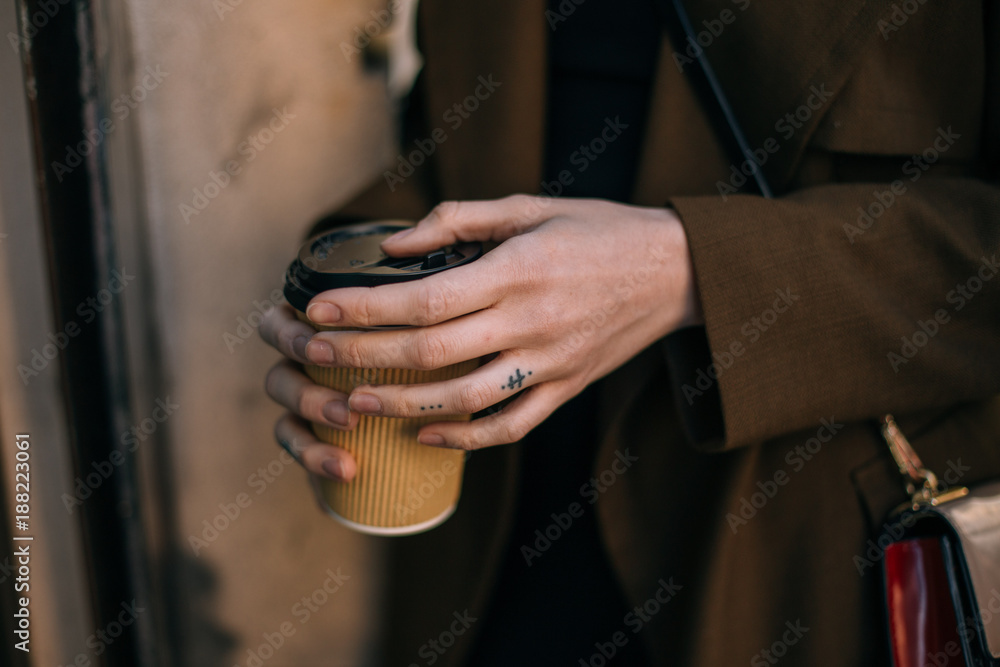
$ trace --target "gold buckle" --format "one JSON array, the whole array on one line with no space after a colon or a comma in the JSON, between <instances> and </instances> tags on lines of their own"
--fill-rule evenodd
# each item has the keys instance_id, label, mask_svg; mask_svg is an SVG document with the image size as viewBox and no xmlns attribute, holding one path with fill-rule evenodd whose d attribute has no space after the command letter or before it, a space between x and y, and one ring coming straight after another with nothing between
<instances>
[{"instance_id":1,"label":"gold buckle","mask_svg":"<svg viewBox=\"0 0 1000 667\"><path fill-rule=\"evenodd\" d=\"M924 467L919 457L899 428L891 414L886 414L881 419L881 432L905 481L907 493L911 496L911 508L915 510L924 505L936 506L968 495L969 491L966 487L958 487L942 491L937 475Z\"/></svg>"}]
</instances>

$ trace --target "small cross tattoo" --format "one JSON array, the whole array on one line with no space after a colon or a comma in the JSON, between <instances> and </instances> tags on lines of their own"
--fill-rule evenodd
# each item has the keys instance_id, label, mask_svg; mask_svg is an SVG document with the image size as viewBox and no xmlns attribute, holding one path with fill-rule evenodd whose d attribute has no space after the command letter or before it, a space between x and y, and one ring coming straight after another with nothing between
<instances>
[{"instance_id":1,"label":"small cross tattoo","mask_svg":"<svg viewBox=\"0 0 1000 667\"><path fill-rule=\"evenodd\" d=\"M526 376L521 374L519 367L515 372L516 376L510 374L507 385L502 385L502 388L506 388L512 390L516 387L518 389L522 388L523 381L526 379ZM532 372L528 370L528 375L532 375Z\"/></svg>"}]
</instances>

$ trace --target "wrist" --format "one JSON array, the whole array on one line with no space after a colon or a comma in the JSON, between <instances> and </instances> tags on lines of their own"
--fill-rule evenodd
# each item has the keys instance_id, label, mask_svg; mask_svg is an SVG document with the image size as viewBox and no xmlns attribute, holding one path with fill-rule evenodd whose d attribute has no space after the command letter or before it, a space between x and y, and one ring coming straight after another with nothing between
<instances>
[{"instance_id":1,"label":"wrist","mask_svg":"<svg viewBox=\"0 0 1000 667\"><path fill-rule=\"evenodd\" d=\"M689 245L686 232L676 211L670 207L663 210L667 218L668 247L671 249L669 262L672 269L670 279L672 284L668 288L668 293L673 296L676 309L675 316L675 324L671 332L687 327L704 325L704 317Z\"/></svg>"}]
</instances>

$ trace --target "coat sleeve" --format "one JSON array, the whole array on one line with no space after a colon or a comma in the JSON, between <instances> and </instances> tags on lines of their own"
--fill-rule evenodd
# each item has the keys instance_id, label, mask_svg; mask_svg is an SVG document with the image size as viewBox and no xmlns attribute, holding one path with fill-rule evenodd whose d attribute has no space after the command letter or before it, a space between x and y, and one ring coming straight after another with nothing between
<instances>
[{"instance_id":1,"label":"coat sleeve","mask_svg":"<svg viewBox=\"0 0 1000 667\"><path fill-rule=\"evenodd\" d=\"M811 182L771 200L751 195L674 197L669 204L678 212L688 236L706 324L668 336L665 345L678 408L693 444L710 451L744 446L817 425L821 419L868 420L889 412L902 414L984 400L1000 394L1000 61L1000 11L988 2L984 25L962 37L975 46L977 29L987 38L979 47L954 51L983 59L981 68L965 63L984 80L967 82L977 90L952 89L954 99L940 97L949 88L931 74L948 70L936 60L912 66L912 81L900 65L917 57L912 53L901 60L889 44L878 48L886 63L858 73L859 96L873 125L858 134L894 148L866 151L866 140L854 140L850 147L815 146L805 149L837 162L825 173L833 183ZM963 157L947 155L929 170L914 168L909 153L926 145L926 135L904 141L908 116L924 114L947 127L951 118L966 118ZM953 52L933 40L961 38L940 31L932 20L907 46L931 54ZM927 93L896 99L882 94L902 80ZM979 111L953 105L981 103ZM882 142L888 134L901 141Z\"/></svg>"},{"instance_id":2,"label":"coat sleeve","mask_svg":"<svg viewBox=\"0 0 1000 667\"><path fill-rule=\"evenodd\" d=\"M894 195L890 183L838 184L804 189L772 201L751 195L678 197L671 201L687 231L705 318L705 329L675 333L667 342L679 407L695 444L712 450L759 442L816 424L822 418L857 420L986 398L1000 392L1000 188L988 182L972 179L922 179ZM881 215L864 217L865 210Z\"/></svg>"}]
</instances>

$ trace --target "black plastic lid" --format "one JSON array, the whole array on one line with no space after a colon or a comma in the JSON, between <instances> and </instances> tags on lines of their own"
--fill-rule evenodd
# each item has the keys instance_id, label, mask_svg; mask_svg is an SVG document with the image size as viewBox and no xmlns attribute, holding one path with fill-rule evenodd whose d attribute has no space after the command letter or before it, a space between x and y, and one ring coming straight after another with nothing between
<instances>
[{"instance_id":1,"label":"black plastic lid","mask_svg":"<svg viewBox=\"0 0 1000 667\"><path fill-rule=\"evenodd\" d=\"M297 257L290 265L286 273L284 293L289 303L303 313L309 301L318 294L329 289L358 286L375 286L414 280L471 262L481 256L483 251L481 243L463 243L445 247L423 256L403 258L388 257L381 249L380 244L388 237L415 224L408 221L381 221L351 225L335 229L313 237L302 246Z\"/></svg>"}]
</instances>

